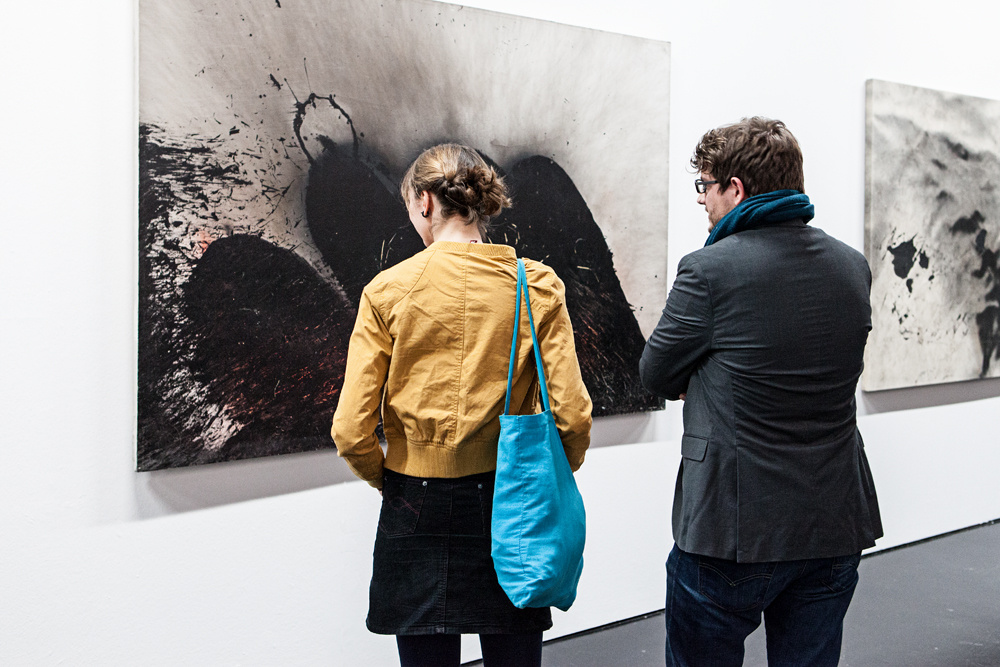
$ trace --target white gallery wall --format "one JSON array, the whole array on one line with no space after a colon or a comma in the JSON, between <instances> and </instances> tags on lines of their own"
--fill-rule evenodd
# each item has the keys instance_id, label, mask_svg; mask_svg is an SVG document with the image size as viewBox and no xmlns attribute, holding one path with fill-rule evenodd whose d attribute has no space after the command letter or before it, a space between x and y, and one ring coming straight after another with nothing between
<instances>
[{"instance_id":1,"label":"white gallery wall","mask_svg":"<svg viewBox=\"0 0 1000 667\"><path fill-rule=\"evenodd\" d=\"M137 131L134 7L130 0L6 3L0 23L0 51L3 57L0 177L0 665L392 665L394 642L366 632L367 587L379 496L352 478L334 453L326 452L142 474L134 473ZM1000 100L1000 52L994 42L1000 4L960 0L947 3L844 0L840 3L618 0L477 0L478 7L671 42L669 281L681 256L703 245L706 215L697 205L687 158L704 130L754 113L784 119L806 153L806 188L818 211L815 223L858 249L863 248L865 79L874 78ZM860 422L878 488L886 531L877 548L894 546L999 518L1000 380L992 380L859 395ZM585 573L576 607L556 615L552 638L662 608L664 560L670 545L669 508L679 456L680 409L672 403L661 413L604 419L595 424L595 446L579 476L590 520ZM629 173L608 173L608 188L629 188Z\"/></svg>"}]
</instances>

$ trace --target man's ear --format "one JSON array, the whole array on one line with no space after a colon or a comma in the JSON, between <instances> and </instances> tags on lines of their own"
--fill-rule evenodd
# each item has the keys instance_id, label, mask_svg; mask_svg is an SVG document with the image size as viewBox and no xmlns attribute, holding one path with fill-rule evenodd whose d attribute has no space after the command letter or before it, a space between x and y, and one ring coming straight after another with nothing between
<instances>
[{"instance_id":1,"label":"man's ear","mask_svg":"<svg viewBox=\"0 0 1000 667\"><path fill-rule=\"evenodd\" d=\"M737 177L731 177L729 186L729 190L732 194L734 205L737 205L747 198L746 191L742 181Z\"/></svg>"}]
</instances>

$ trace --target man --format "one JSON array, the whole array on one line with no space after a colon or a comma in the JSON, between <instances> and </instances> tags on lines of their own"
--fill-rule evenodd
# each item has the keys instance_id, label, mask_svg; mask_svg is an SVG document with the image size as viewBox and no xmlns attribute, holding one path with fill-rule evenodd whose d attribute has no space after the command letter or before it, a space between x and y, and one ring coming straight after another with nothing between
<instances>
[{"instance_id":1,"label":"man","mask_svg":"<svg viewBox=\"0 0 1000 667\"><path fill-rule=\"evenodd\" d=\"M870 324L870 272L863 255L812 226L813 208L804 192L802 156L798 143L782 122L757 117L706 132L690 161L698 172L698 201L708 212L710 234L705 247L682 258L662 316L642 355L639 372L646 389L668 400L685 399L681 465L676 484L672 520L675 545L667 560L666 665L742 665L745 639L764 619L769 665L836 665L840 654L843 619L857 583L860 553L882 535L877 499L856 420L855 394Z\"/></svg>"}]
</instances>

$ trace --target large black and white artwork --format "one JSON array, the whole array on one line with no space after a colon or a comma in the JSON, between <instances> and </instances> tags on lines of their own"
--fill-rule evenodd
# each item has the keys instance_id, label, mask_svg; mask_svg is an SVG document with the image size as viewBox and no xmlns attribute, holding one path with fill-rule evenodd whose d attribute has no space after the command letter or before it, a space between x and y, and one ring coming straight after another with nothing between
<instances>
[{"instance_id":1,"label":"large black and white artwork","mask_svg":"<svg viewBox=\"0 0 1000 667\"><path fill-rule=\"evenodd\" d=\"M866 353L866 367L861 386L868 391L1000 376L1000 172L1000 102L887 82L872 80L867 83L866 253L872 270L873 328Z\"/></svg>"},{"instance_id":2,"label":"large black and white artwork","mask_svg":"<svg viewBox=\"0 0 1000 667\"><path fill-rule=\"evenodd\" d=\"M139 251L138 470L148 470L333 447L328 431L342 381L347 345L361 289L377 272L423 249L396 190L403 171L422 149L445 140L469 144L502 170L512 188L515 207L498 218L490 240L514 245L520 255L549 263L564 281L584 377L599 416L657 409L661 403L640 389L637 360L665 299L669 77L669 44L421 0L139 0Z\"/></svg>"}]
</instances>

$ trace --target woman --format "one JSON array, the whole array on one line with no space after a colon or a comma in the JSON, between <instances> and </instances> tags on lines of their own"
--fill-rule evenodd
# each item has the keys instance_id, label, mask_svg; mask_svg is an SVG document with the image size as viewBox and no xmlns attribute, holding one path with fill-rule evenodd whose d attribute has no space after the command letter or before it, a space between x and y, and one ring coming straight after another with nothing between
<instances>
[{"instance_id":1,"label":"woman","mask_svg":"<svg viewBox=\"0 0 1000 667\"><path fill-rule=\"evenodd\" d=\"M402 666L460 664L460 634L479 633L486 667L541 665L542 631L552 626L549 608L515 609L498 584L490 553L490 524L500 416L504 405L514 315L517 266L514 248L483 242L489 219L511 204L502 179L472 148L448 143L424 151L409 168L400 187L411 221L428 248L378 275L363 291L349 349L344 385L331 431L339 453L357 475L384 494L376 541L367 626L374 633L396 635ZM589 443L592 405L580 374L563 284L551 269L540 263L525 259L532 306L548 384L551 406L572 470L579 469ZM538 387L524 312L511 392L511 413L535 413ZM387 446L384 456L375 432L381 415Z\"/></svg>"}]
</instances>

